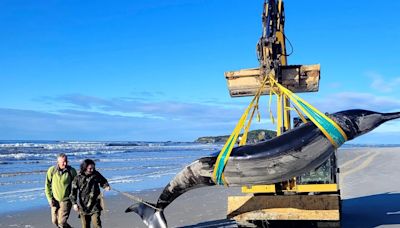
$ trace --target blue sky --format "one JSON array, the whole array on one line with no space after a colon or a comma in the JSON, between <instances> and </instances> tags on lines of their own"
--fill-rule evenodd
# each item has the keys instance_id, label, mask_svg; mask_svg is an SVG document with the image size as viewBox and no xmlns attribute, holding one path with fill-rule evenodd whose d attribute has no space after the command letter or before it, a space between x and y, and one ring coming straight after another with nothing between
<instances>
[{"instance_id":1,"label":"blue sky","mask_svg":"<svg viewBox=\"0 0 400 228\"><path fill-rule=\"evenodd\" d=\"M255 46L261 33L261 17L263 1L215 0L176 0L116 1L49 1L3 0L0 5L0 139L8 140L39 139L72 140L158 140L191 141L200 136L225 135L230 133L251 98L230 98L223 72L258 66L255 50ZM330 1L302 1L286 0L285 4L286 20L286 35L294 47L294 52L288 59L289 64L321 64L320 92L300 95L322 111L333 112L354 108L360 108L383 112L400 111L400 59L398 55L400 51L400 19L398 12L400 1L394 0L385 1L385 5L368 4L364 1L347 1L341 4ZM392 121L357 139L352 143L397 143L400 135L400 121ZM262 121L252 127L274 129L267 114L268 97L262 100Z\"/></svg>"}]
</instances>

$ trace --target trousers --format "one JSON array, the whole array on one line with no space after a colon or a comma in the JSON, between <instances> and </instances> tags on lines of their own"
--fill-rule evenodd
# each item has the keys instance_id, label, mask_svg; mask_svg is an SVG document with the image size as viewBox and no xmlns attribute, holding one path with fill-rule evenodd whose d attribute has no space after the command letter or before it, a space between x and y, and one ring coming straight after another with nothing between
<instances>
[{"instance_id":1,"label":"trousers","mask_svg":"<svg viewBox=\"0 0 400 228\"><path fill-rule=\"evenodd\" d=\"M67 201L58 202L58 205L55 205L51 206L51 215L52 223L58 227L61 228L68 228L72 227L67 223L67 221L69 217L72 205L71 201L67 200Z\"/></svg>"},{"instance_id":2,"label":"trousers","mask_svg":"<svg viewBox=\"0 0 400 228\"><path fill-rule=\"evenodd\" d=\"M80 216L81 220L82 228L90 228L91 226L90 224L92 223L94 228L102 228L101 220L100 218L101 212L96 212L92 214L81 214Z\"/></svg>"}]
</instances>

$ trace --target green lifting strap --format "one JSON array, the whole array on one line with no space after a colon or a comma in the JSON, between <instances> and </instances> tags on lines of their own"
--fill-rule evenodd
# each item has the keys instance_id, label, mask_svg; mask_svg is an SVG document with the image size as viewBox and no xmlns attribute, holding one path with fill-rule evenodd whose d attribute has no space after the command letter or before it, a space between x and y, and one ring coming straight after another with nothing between
<instances>
[{"instance_id":1,"label":"green lifting strap","mask_svg":"<svg viewBox=\"0 0 400 228\"><path fill-rule=\"evenodd\" d=\"M270 78L271 89L275 86L283 93L292 101L294 105L301 109L302 112L317 126L333 145L337 148L341 146L347 139L346 135L339 125L334 122L334 121L307 102L286 88L284 87L271 77Z\"/></svg>"},{"instance_id":2,"label":"green lifting strap","mask_svg":"<svg viewBox=\"0 0 400 228\"><path fill-rule=\"evenodd\" d=\"M243 114L231 135L218 155L215 165L212 177L215 183L220 184L218 185L228 184L224 179L223 172L232 150L238 137L240 132L243 128L249 112L253 108L253 112L243 135L247 135L247 131L251 122L255 109L258 108L258 102L263 88L268 80L270 84L270 97L273 93L278 94L278 90L290 99L294 105L298 107L322 132L336 148L342 145L347 139L347 137L343 130L334 121L307 102L280 84L270 75L265 78L255 96ZM243 137L239 145L244 145L246 137Z\"/></svg>"}]
</instances>

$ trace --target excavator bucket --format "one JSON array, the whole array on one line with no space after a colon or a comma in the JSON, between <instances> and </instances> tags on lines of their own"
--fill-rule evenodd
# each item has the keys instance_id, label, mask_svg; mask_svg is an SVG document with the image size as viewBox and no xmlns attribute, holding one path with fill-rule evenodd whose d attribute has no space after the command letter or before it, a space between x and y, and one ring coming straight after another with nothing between
<instances>
[{"instance_id":1,"label":"excavator bucket","mask_svg":"<svg viewBox=\"0 0 400 228\"><path fill-rule=\"evenodd\" d=\"M278 79L282 85L290 90L295 93L308 92L317 92L319 88L320 72L320 67L319 63L314 65L293 65L281 66L282 70L281 79ZM263 79L260 75L261 75L259 68L252 68L248 69L244 69L237 71L233 71L225 72L225 76L227 80L228 87L231 97L254 96L257 91L260 87ZM267 84L262 94L269 95L270 91L270 86Z\"/></svg>"}]
</instances>

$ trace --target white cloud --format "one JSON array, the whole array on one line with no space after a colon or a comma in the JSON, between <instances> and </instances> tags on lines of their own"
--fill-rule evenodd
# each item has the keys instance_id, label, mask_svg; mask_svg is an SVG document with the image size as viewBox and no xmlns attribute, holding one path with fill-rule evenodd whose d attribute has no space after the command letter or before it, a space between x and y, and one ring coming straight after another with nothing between
<instances>
[{"instance_id":1,"label":"white cloud","mask_svg":"<svg viewBox=\"0 0 400 228\"><path fill-rule=\"evenodd\" d=\"M382 75L375 72L367 72L367 76L372 80L370 87L380 92L387 93L393 92L399 85L400 87L400 77L392 78L389 79L382 76Z\"/></svg>"},{"instance_id":2,"label":"white cloud","mask_svg":"<svg viewBox=\"0 0 400 228\"><path fill-rule=\"evenodd\" d=\"M0 109L0 116L3 122L0 126L0 138L7 139L55 139L122 140L163 140L190 141L204 135L226 135L231 133L247 105L246 100L238 100L223 102L214 101L202 102L186 102L126 97L122 98L104 98L73 94L41 101L59 104L55 106L49 105L52 111L41 111ZM395 97L383 96L367 93L341 92L323 97L319 96L311 96L307 98L310 103L323 112L334 112L357 108L383 112L395 111L400 109L400 99ZM260 101L261 122L253 120L251 129L270 129L274 130L276 126L272 125L268 111L268 102ZM375 131L373 135L382 135L390 132L394 135L400 135L400 121L393 121L383 125Z\"/></svg>"},{"instance_id":3,"label":"white cloud","mask_svg":"<svg viewBox=\"0 0 400 228\"><path fill-rule=\"evenodd\" d=\"M338 93L330 94L324 97L311 97L308 101L322 112L331 112L329 113L350 109L364 109L381 112L389 112L392 110L396 110L400 108L400 98L391 96L381 96L369 93L344 92Z\"/></svg>"}]
</instances>

